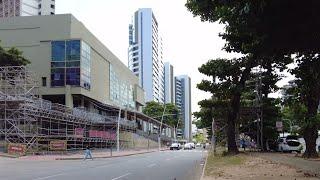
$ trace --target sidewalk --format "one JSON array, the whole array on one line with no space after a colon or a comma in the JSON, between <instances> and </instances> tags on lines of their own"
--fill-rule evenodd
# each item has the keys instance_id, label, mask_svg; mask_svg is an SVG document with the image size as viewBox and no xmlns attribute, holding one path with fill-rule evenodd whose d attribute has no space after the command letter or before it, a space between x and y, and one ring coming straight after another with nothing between
<instances>
[{"instance_id":1,"label":"sidewalk","mask_svg":"<svg viewBox=\"0 0 320 180\"><path fill-rule=\"evenodd\" d=\"M273 153L251 153L252 155L260 157L268 160L271 161L283 164L289 165L289 166L297 168L305 172L305 175L320 177L320 161L316 160L310 160L304 159L300 157L295 157L295 156L291 154Z\"/></svg>"},{"instance_id":2,"label":"sidewalk","mask_svg":"<svg viewBox=\"0 0 320 180\"><path fill-rule=\"evenodd\" d=\"M94 159L99 158L107 158L118 157L134 155L139 154L149 153L158 151L158 147L154 149L131 150L121 150L118 152L115 150L112 151L112 157L110 149L106 149L105 151L101 150L94 150L92 151L92 155ZM84 158L84 151L80 151L76 153L63 154L59 155L60 154L50 155L30 155L19 157L19 159L26 160L80 160ZM167 148L163 148L161 151L167 150Z\"/></svg>"}]
</instances>

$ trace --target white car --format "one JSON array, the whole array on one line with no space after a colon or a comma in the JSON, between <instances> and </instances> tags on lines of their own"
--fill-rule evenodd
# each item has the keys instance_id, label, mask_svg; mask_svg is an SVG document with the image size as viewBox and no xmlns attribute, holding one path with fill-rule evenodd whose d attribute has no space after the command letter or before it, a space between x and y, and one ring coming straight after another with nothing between
<instances>
[{"instance_id":1,"label":"white car","mask_svg":"<svg viewBox=\"0 0 320 180\"><path fill-rule=\"evenodd\" d=\"M300 144L298 136L293 135L289 135L286 137L282 137L278 139L278 151L283 152L290 152L294 151L300 153L301 153L302 147L301 142Z\"/></svg>"},{"instance_id":2,"label":"white car","mask_svg":"<svg viewBox=\"0 0 320 180\"><path fill-rule=\"evenodd\" d=\"M193 149L192 144L191 143L187 143L184 145L184 149L189 149L187 150Z\"/></svg>"},{"instance_id":3,"label":"white car","mask_svg":"<svg viewBox=\"0 0 320 180\"><path fill-rule=\"evenodd\" d=\"M172 143L170 147L170 150L176 150L174 149L178 150L181 149L181 144L179 143Z\"/></svg>"}]
</instances>

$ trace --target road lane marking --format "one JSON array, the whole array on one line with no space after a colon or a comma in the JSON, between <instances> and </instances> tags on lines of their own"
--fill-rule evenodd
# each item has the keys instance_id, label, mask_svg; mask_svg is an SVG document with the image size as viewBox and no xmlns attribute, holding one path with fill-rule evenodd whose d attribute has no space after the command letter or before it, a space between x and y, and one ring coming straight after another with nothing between
<instances>
[{"instance_id":1,"label":"road lane marking","mask_svg":"<svg viewBox=\"0 0 320 180\"><path fill-rule=\"evenodd\" d=\"M34 179L32 180L42 180L52 178L58 176L60 176L65 174L67 173L62 173L53 175L50 176L42 177Z\"/></svg>"},{"instance_id":2,"label":"road lane marking","mask_svg":"<svg viewBox=\"0 0 320 180\"><path fill-rule=\"evenodd\" d=\"M172 159L168 158L166 160L168 161Z\"/></svg>"},{"instance_id":3,"label":"road lane marking","mask_svg":"<svg viewBox=\"0 0 320 180\"><path fill-rule=\"evenodd\" d=\"M132 173L128 173L126 174L125 174L121 176L114 178L111 180L116 180L122 178L131 174Z\"/></svg>"},{"instance_id":4,"label":"road lane marking","mask_svg":"<svg viewBox=\"0 0 320 180\"><path fill-rule=\"evenodd\" d=\"M148 167L150 168L157 165L154 163L147 166Z\"/></svg>"}]
</instances>

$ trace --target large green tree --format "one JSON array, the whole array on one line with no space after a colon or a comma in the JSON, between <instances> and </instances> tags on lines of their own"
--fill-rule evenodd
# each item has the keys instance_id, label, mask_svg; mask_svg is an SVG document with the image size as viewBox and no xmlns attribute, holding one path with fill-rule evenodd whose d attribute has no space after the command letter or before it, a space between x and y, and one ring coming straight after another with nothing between
<instances>
[{"instance_id":1,"label":"large green tree","mask_svg":"<svg viewBox=\"0 0 320 180\"><path fill-rule=\"evenodd\" d=\"M163 105L157 102L153 101L149 102L147 102L146 105L143 110L143 113L160 121L161 121L162 115L164 115L163 118L163 123L167 124L173 127L176 127L179 121L179 125L177 126L181 126L181 120L180 122L179 119L179 111L177 107L173 104L170 103Z\"/></svg>"},{"instance_id":2,"label":"large green tree","mask_svg":"<svg viewBox=\"0 0 320 180\"><path fill-rule=\"evenodd\" d=\"M226 107L228 108L228 112L226 124L227 124L228 151L230 154L234 154L238 153L238 149L236 145L235 132L235 126L236 122L239 117L241 95L244 90L246 81L250 78L251 67L253 67L255 62L250 58L253 58L249 56L243 58L227 60L229 59L217 59L208 61L208 62L200 67L199 70L201 73L212 78L212 81L206 80L201 80L203 81L196 86L201 90L212 93L213 97L218 98L218 103L225 103Z\"/></svg>"},{"instance_id":3,"label":"large green tree","mask_svg":"<svg viewBox=\"0 0 320 180\"><path fill-rule=\"evenodd\" d=\"M271 59L274 63L282 66L288 63L292 54L301 54L310 59L310 54L318 53L320 49L318 45L320 38L318 34L320 30L320 23L318 19L320 16L320 11L316 8L320 6L320 1L312 0L305 2L286 0L263 0L257 1L245 0L241 1L233 0L204 0L200 1L196 0L188 0L186 4L187 8L196 16L200 16L201 20L214 22L218 21L225 24L225 31L219 35L226 40L225 50L229 51L238 52L245 54L251 54L259 59L262 57L272 57ZM313 146L316 129L316 125L306 125L304 136L306 140L307 148L304 157L313 157L317 156L315 148ZM306 105L309 113L305 116L306 124L311 124L308 122L315 122L316 111L314 110L317 105L316 101L317 96L311 98L307 98ZM303 81L300 86L304 83L303 88L310 92L316 92L316 87ZM317 76L309 77L305 80L311 80ZM301 71L306 70L302 67Z\"/></svg>"}]
</instances>

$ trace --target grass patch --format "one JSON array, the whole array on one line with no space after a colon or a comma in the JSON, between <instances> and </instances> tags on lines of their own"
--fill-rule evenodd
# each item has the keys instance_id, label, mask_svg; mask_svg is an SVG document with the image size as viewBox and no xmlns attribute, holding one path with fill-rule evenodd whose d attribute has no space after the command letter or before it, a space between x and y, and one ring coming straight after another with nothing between
<instances>
[{"instance_id":1,"label":"grass patch","mask_svg":"<svg viewBox=\"0 0 320 180\"><path fill-rule=\"evenodd\" d=\"M230 166L235 166L240 165L244 163L246 159L243 155L240 154L236 155L224 155L224 153L216 153L214 156L213 152L209 152L206 166L205 173L206 176L222 176L223 174L223 168Z\"/></svg>"}]
</instances>

